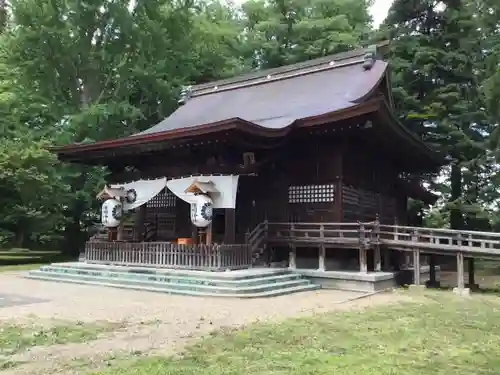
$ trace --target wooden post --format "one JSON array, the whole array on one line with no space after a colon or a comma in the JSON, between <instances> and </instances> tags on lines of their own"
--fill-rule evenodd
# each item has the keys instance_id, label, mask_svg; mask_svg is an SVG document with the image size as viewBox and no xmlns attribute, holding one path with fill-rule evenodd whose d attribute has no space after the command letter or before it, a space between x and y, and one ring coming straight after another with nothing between
<instances>
[{"instance_id":1,"label":"wooden post","mask_svg":"<svg viewBox=\"0 0 500 375\"><path fill-rule=\"evenodd\" d=\"M319 271L326 271L325 263L326 255L325 250L325 246L324 244L320 244L319 249Z\"/></svg>"},{"instance_id":2,"label":"wooden post","mask_svg":"<svg viewBox=\"0 0 500 375\"><path fill-rule=\"evenodd\" d=\"M391 269L391 251L389 248L385 248L383 252L383 269L386 271L390 271Z\"/></svg>"},{"instance_id":3,"label":"wooden post","mask_svg":"<svg viewBox=\"0 0 500 375\"><path fill-rule=\"evenodd\" d=\"M344 151L342 147L337 147L335 153L332 165L336 178L336 180L334 184L335 188L334 194L333 213L333 221L339 223L343 221L343 209L342 205L343 197L342 199L343 175L343 153Z\"/></svg>"},{"instance_id":4,"label":"wooden post","mask_svg":"<svg viewBox=\"0 0 500 375\"><path fill-rule=\"evenodd\" d=\"M429 278L428 286L431 287L439 287L439 285L436 276L436 256L432 254L429 257L429 267L430 271Z\"/></svg>"},{"instance_id":5,"label":"wooden post","mask_svg":"<svg viewBox=\"0 0 500 375\"><path fill-rule=\"evenodd\" d=\"M324 240L324 226L322 223L320 226L320 236L321 242L319 246L319 253L318 268L321 272L326 270L325 265L325 260L326 256Z\"/></svg>"},{"instance_id":6,"label":"wooden post","mask_svg":"<svg viewBox=\"0 0 500 375\"><path fill-rule=\"evenodd\" d=\"M457 287L459 291L461 291L465 289L464 270L464 255L462 252L458 252L456 258L457 256Z\"/></svg>"},{"instance_id":7,"label":"wooden post","mask_svg":"<svg viewBox=\"0 0 500 375\"><path fill-rule=\"evenodd\" d=\"M366 234L364 224L360 222L359 233L359 254L360 268L360 272L366 273L368 271L367 252L365 245Z\"/></svg>"},{"instance_id":8,"label":"wooden post","mask_svg":"<svg viewBox=\"0 0 500 375\"><path fill-rule=\"evenodd\" d=\"M413 260L414 276L414 280L413 284L416 285L420 285L420 259L420 251L418 250L414 250L413 253Z\"/></svg>"},{"instance_id":9,"label":"wooden post","mask_svg":"<svg viewBox=\"0 0 500 375\"><path fill-rule=\"evenodd\" d=\"M360 268L360 272L367 273L368 271L367 252L368 251L364 248L360 248L359 250Z\"/></svg>"},{"instance_id":10,"label":"wooden post","mask_svg":"<svg viewBox=\"0 0 500 375\"><path fill-rule=\"evenodd\" d=\"M296 269L296 249L295 245L290 245L289 260L289 268L292 269Z\"/></svg>"},{"instance_id":11,"label":"wooden post","mask_svg":"<svg viewBox=\"0 0 500 375\"><path fill-rule=\"evenodd\" d=\"M224 243L227 244L234 244L235 242L235 209L231 208L226 208L225 211L225 224Z\"/></svg>"},{"instance_id":12,"label":"wooden post","mask_svg":"<svg viewBox=\"0 0 500 375\"><path fill-rule=\"evenodd\" d=\"M377 273L378 272L382 271L382 267L381 250L379 245L375 245L374 250L374 269Z\"/></svg>"},{"instance_id":13,"label":"wooden post","mask_svg":"<svg viewBox=\"0 0 500 375\"><path fill-rule=\"evenodd\" d=\"M198 227L192 224L191 235L191 237L193 244L197 244L198 242Z\"/></svg>"},{"instance_id":14,"label":"wooden post","mask_svg":"<svg viewBox=\"0 0 500 375\"><path fill-rule=\"evenodd\" d=\"M146 204L144 204L138 208L135 214L134 223L134 241L136 241L140 242L145 240L144 236L145 234L145 222L147 210Z\"/></svg>"},{"instance_id":15,"label":"wooden post","mask_svg":"<svg viewBox=\"0 0 500 375\"><path fill-rule=\"evenodd\" d=\"M121 222L117 228L117 241L123 241L124 239L124 226Z\"/></svg>"},{"instance_id":16,"label":"wooden post","mask_svg":"<svg viewBox=\"0 0 500 375\"><path fill-rule=\"evenodd\" d=\"M476 287L475 280L475 265L474 258L469 258L468 261L468 284L469 288L474 288Z\"/></svg>"},{"instance_id":17,"label":"wooden post","mask_svg":"<svg viewBox=\"0 0 500 375\"><path fill-rule=\"evenodd\" d=\"M380 244L380 224L379 215L377 214L372 234L372 243L374 243L374 270L379 273L382 269L382 262Z\"/></svg>"},{"instance_id":18,"label":"wooden post","mask_svg":"<svg viewBox=\"0 0 500 375\"><path fill-rule=\"evenodd\" d=\"M206 245L211 245L212 243L212 223L211 223L207 226L206 230L206 234L205 238L206 242Z\"/></svg>"}]
</instances>

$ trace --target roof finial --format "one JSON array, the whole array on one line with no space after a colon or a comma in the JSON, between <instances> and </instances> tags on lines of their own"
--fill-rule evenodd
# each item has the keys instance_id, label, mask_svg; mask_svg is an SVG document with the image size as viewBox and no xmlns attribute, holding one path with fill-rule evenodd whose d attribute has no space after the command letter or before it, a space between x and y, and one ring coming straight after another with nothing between
<instances>
[{"instance_id":1,"label":"roof finial","mask_svg":"<svg viewBox=\"0 0 500 375\"><path fill-rule=\"evenodd\" d=\"M364 58L363 67L364 70L372 70L370 69L374 66L376 59L376 55L377 49L376 45L372 45L366 48L366 52L363 58Z\"/></svg>"},{"instance_id":2,"label":"roof finial","mask_svg":"<svg viewBox=\"0 0 500 375\"><path fill-rule=\"evenodd\" d=\"M180 105L184 105L190 98L192 95L192 86L182 86L181 88L180 99L178 100L178 104Z\"/></svg>"}]
</instances>

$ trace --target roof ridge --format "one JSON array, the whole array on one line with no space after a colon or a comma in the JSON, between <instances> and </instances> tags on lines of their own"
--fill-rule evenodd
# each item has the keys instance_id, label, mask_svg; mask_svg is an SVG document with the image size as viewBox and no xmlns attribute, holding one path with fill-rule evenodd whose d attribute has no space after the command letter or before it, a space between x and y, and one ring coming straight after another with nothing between
<instances>
[{"instance_id":1,"label":"roof ridge","mask_svg":"<svg viewBox=\"0 0 500 375\"><path fill-rule=\"evenodd\" d=\"M217 86L220 88L224 86L251 81L269 76L270 75L283 74L307 68L313 68L313 67L334 61L339 61L349 59L356 57L363 56L366 52L368 48L357 48L357 49L335 54L328 55L323 57L283 66L275 68L260 70L245 74L233 77L192 86L191 91L194 97L197 92L206 90Z\"/></svg>"},{"instance_id":2,"label":"roof ridge","mask_svg":"<svg viewBox=\"0 0 500 375\"><path fill-rule=\"evenodd\" d=\"M270 74L261 76L250 80L236 82L233 84L226 84L221 87L217 85L213 85L197 91L192 91L188 97L191 98L227 91L270 83L297 77L311 74L339 68L351 65L361 64L365 61L362 57L355 59L353 59L359 56L353 56L349 61L345 61L341 63L337 63L338 61L347 60L349 59L335 60L328 60L306 68L302 70L298 69L291 70L273 75Z\"/></svg>"}]
</instances>

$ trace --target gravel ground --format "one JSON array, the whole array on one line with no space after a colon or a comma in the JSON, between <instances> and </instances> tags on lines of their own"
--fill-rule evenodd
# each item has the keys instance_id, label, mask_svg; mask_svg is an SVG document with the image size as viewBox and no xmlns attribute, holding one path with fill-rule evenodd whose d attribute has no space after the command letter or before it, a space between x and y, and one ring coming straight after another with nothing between
<instances>
[{"instance_id":1,"label":"gravel ground","mask_svg":"<svg viewBox=\"0 0 500 375\"><path fill-rule=\"evenodd\" d=\"M0 309L0 320L14 319L18 322L24 321L55 319L90 322L95 321L126 322L127 329L85 344L72 344L33 348L29 351L17 355L11 360L25 362L26 364L1 372L6 375L23 374L81 374L89 365L71 369L71 363L77 360L84 360L97 365L111 355L136 353L151 354L176 354L188 343L216 329L239 326L260 321L277 321L287 318L334 310L343 310L400 301L403 297L397 294L385 293L354 300L361 295L357 293L327 290L319 290L263 299L239 299L203 298L124 290L92 286L48 282L25 279L21 273L0 273L0 295L12 294L24 299L34 299L35 303L28 303L11 306L4 304Z\"/></svg>"}]
</instances>

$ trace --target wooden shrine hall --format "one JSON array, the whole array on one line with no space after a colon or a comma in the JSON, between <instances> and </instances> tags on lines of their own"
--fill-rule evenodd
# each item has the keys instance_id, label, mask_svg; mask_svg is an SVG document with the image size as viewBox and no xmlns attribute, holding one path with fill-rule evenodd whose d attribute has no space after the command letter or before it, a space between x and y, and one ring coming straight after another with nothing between
<instances>
[{"instance_id":1,"label":"wooden shrine hall","mask_svg":"<svg viewBox=\"0 0 500 375\"><path fill-rule=\"evenodd\" d=\"M419 175L438 171L444 159L396 119L391 91L389 65L379 57L376 45L301 63L195 86L183 88L178 109L167 118L143 132L119 139L71 145L54 148L60 160L73 163L107 166L112 176L97 198L102 201L103 233L89 240L85 252L85 262L215 271L248 268L256 265L276 266L323 271L386 272L400 268L405 258L394 256L390 250L367 244L375 228L386 225L411 225L407 204L409 197L431 205L436 198L421 185Z\"/></svg>"}]
</instances>

